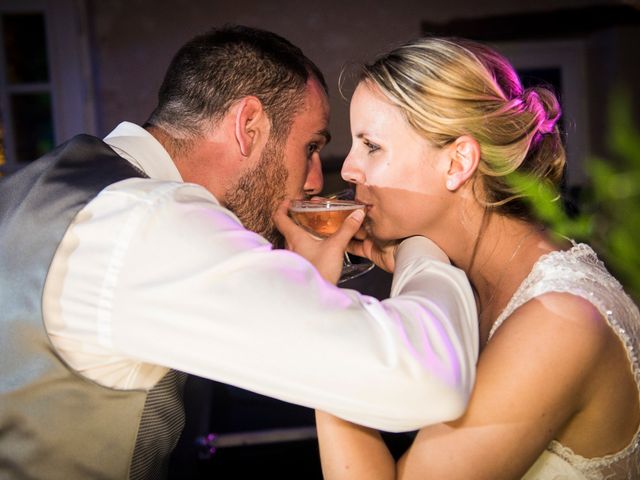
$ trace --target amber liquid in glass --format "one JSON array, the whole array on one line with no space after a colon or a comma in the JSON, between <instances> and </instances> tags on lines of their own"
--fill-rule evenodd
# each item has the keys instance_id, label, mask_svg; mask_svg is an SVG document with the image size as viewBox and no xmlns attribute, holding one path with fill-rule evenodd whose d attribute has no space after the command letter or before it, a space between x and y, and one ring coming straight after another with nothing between
<instances>
[{"instance_id":1,"label":"amber liquid in glass","mask_svg":"<svg viewBox=\"0 0 640 480\"><path fill-rule=\"evenodd\" d=\"M342 200L333 198L329 199L292 200L289 209L289 214L296 223L309 232L319 238L325 238L336 232L348 216L356 209L365 209L364 204L351 200ZM338 284L357 277L367 272L373 268L374 264L367 260L360 263L352 263L347 253L345 251L342 273Z\"/></svg>"},{"instance_id":2,"label":"amber liquid in glass","mask_svg":"<svg viewBox=\"0 0 640 480\"><path fill-rule=\"evenodd\" d=\"M309 231L322 237L326 237L336 232L352 211L359 208L364 208L364 205L352 204L354 205L341 205L328 206L322 205L316 207L310 206L298 208L294 207L290 209L291 217L300 225Z\"/></svg>"}]
</instances>

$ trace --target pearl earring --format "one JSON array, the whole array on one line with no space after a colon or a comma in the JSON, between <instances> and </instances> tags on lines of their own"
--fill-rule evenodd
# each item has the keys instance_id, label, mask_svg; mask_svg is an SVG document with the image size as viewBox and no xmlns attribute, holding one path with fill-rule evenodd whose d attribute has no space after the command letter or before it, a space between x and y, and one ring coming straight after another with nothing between
<instances>
[{"instance_id":1,"label":"pearl earring","mask_svg":"<svg viewBox=\"0 0 640 480\"><path fill-rule=\"evenodd\" d=\"M446 180L446 186L448 190L454 190L455 186L454 181L454 179L450 178Z\"/></svg>"}]
</instances>

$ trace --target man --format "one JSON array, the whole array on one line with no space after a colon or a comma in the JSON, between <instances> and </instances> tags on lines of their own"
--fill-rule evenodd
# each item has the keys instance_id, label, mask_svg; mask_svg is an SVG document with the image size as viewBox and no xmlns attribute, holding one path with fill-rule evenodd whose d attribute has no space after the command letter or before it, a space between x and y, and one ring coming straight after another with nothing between
<instances>
[{"instance_id":1,"label":"man","mask_svg":"<svg viewBox=\"0 0 640 480\"><path fill-rule=\"evenodd\" d=\"M183 424L181 392L184 371L306 406L326 410L350 420L385 430L412 430L434 420L430 401L442 402L451 418L461 414L473 382L477 343L475 308L467 280L423 238L398 247L393 298L382 303L328 283L309 262L294 253L271 247L280 241L271 218L282 199L319 193L323 185L319 153L329 139L327 94L322 74L296 47L273 33L242 27L214 30L189 41L176 55L161 86L158 105L143 128L125 121L103 140L81 135L0 183L0 466L1 478L161 478ZM354 217L309 256L327 278L336 279L340 255L363 219Z\"/></svg>"}]
</instances>

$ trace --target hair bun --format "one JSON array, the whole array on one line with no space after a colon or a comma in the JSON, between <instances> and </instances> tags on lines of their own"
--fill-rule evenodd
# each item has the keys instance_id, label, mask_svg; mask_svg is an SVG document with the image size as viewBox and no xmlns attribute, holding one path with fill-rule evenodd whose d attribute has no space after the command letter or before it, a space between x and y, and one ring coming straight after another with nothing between
<instances>
[{"instance_id":1,"label":"hair bun","mask_svg":"<svg viewBox=\"0 0 640 480\"><path fill-rule=\"evenodd\" d=\"M547 134L553 132L562 112L558 101L554 93L548 89L543 87L533 87L525 89L523 93L523 101L527 109L535 115L538 121L538 125L537 129L540 134Z\"/></svg>"}]
</instances>

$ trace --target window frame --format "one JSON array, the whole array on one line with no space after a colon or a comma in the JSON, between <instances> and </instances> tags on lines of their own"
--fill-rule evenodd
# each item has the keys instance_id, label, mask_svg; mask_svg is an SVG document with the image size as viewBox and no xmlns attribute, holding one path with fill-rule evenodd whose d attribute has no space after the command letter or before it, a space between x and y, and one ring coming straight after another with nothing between
<instances>
[{"instance_id":1,"label":"window frame","mask_svg":"<svg viewBox=\"0 0 640 480\"><path fill-rule=\"evenodd\" d=\"M0 111L4 134L5 163L0 166L0 174L9 175L29 163L17 162L15 150L15 136L9 95L17 93L48 92L51 96L51 103L54 139L54 143L58 144L79 133L95 134L97 130L94 94L91 70L89 33L85 0L4 0L0 6L0 14L39 13L44 14L49 74L49 82L15 85L8 85L6 81L4 42L0 22Z\"/></svg>"}]
</instances>

